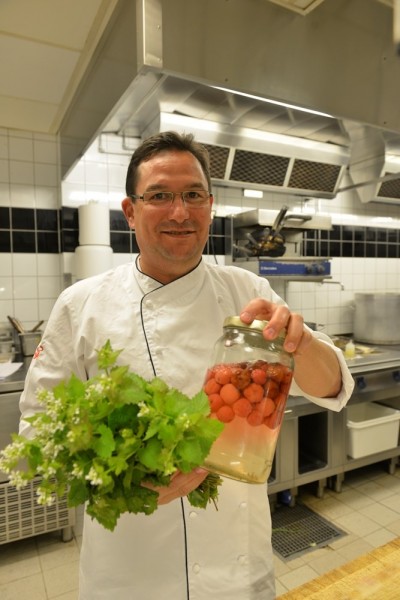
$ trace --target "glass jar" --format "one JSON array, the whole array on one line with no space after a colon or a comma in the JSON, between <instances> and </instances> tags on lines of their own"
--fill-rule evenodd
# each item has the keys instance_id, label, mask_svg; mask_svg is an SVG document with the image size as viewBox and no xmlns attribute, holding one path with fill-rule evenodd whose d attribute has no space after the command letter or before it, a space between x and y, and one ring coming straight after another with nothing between
<instances>
[{"instance_id":1,"label":"glass jar","mask_svg":"<svg viewBox=\"0 0 400 600\"><path fill-rule=\"evenodd\" d=\"M225 423L224 430L214 443L204 465L209 470L231 478L249 483L265 483L270 475L273 460L293 373L294 363L293 357L283 349L284 334L269 342L263 337L262 332L268 322L257 320L248 325L242 322L238 316L225 318L223 326L223 334L215 345L211 366L207 372L203 388L209 399L212 418L216 418Z\"/></svg>"}]
</instances>

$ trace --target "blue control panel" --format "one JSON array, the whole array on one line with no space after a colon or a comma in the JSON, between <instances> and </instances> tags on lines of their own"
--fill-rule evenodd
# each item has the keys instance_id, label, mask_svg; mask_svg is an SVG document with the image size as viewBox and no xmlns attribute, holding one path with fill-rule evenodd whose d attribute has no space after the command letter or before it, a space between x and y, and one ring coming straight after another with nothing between
<instances>
[{"instance_id":1,"label":"blue control panel","mask_svg":"<svg viewBox=\"0 0 400 600\"><path fill-rule=\"evenodd\" d=\"M329 277L331 273L331 264L329 260L321 259L302 261L297 260L292 262L289 260L283 261L267 260L259 259L259 275L266 276L280 276L323 277Z\"/></svg>"}]
</instances>

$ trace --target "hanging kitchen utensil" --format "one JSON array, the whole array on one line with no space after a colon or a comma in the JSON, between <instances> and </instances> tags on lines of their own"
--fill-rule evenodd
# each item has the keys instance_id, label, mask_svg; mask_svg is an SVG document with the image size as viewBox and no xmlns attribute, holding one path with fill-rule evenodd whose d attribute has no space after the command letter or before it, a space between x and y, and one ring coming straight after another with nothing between
<instances>
[{"instance_id":1,"label":"hanging kitchen utensil","mask_svg":"<svg viewBox=\"0 0 400 600\"><path fill-rule=\"evenodd\" d=\"M288 207L284 205L280 210L271 228L259 228L245 234L248 241L245 247L247 250L249 255L255 256L272 257L280 257L286 252L285 242L285 238L279 233L284 223L284 220Z\"/></svg>"},{"instance_id":2,"label":"hanging kitchen utensil","mask_svg":"<svg viewBox=\"0 0 400 600\"><path fill-rule=\"evenodd\" d=\"M270 231L262 245L262 250L261 255L271 257L278 257L282 256L286 252L285 241L285 237L279 233L284 224L286 214L288 210L288 206L283 206L280 210L274 222Z\"/></svg>"},{"instance_id":3,"label":"hanging kitchen utensil","mask_svg":"<svg viewBox=\"0 0 400 600\"><path fill-rule=\"evenodd\" d=\"M248 256L259 256L262 252L263 245L269 233L269 228L259 228L245 234L248 241L245 247L243 248Z\"/></svg>"},{"instance_id":4,"label":"hanging kitchen utensil","mask_svg":"<svg viewBox=\"0 0 400 600\"><path fill-rule=\"evenodd\" d=\"M32 333L37 331L44 322L44 320L42 320L38 322L30 331Z\"/></svg>"},{"instance_id":5,"label":"hanging kitchen utensil","mask_svg":"<svg viewBox=\"0 0 400 600\"><path fill-rule=\"evenodd\" d=\"M20 321L14 317L8 316L7 317L9 321L17 332L23 334L21 333L25 333L25 331Z\"/></svg>"}]
</instances>

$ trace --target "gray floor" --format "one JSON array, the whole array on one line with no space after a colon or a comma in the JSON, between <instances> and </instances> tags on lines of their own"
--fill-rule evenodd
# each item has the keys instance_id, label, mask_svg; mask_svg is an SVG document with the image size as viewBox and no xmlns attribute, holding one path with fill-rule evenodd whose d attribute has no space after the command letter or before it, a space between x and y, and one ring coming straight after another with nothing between
<instances>
[{"instance_id":1,"label":"gray floor","mask_svg":"<svg viewBox=\"0 0 400 600\"><path fill-rule=\"evenodd\" d=\"M400 467L394 475L389 475L381 464L348 473L340 494L327 490L322 499L316 497L312 486L300 488L299 497L304 504L347 532L346 536L298 557L284 560L275 555L275 562L278 596L391 540L400 535ZM78 511L74 540L67 543L61 542L58 534L48 534L0 546L0 600L77 600L78 576L78 566L82 512Z\"/></svg>"}]
</instances>

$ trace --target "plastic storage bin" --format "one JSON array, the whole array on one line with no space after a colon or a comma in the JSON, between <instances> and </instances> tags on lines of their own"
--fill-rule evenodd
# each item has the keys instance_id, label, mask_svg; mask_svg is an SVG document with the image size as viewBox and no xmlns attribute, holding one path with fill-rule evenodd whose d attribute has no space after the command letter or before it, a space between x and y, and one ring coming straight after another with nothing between
<instances>
[{"instance_id":1,"label":"plastic storage bin","mask_svg":"<svg viewBox=\"0 0 400 600\"><path fill-rule=\"evenodd\" d=\"M348 455L352 458L358 458L377 453L397 447L399 439L400 411L372 402L366 402L347 407L347 443Z\"/></svg>"}]
</instances>

